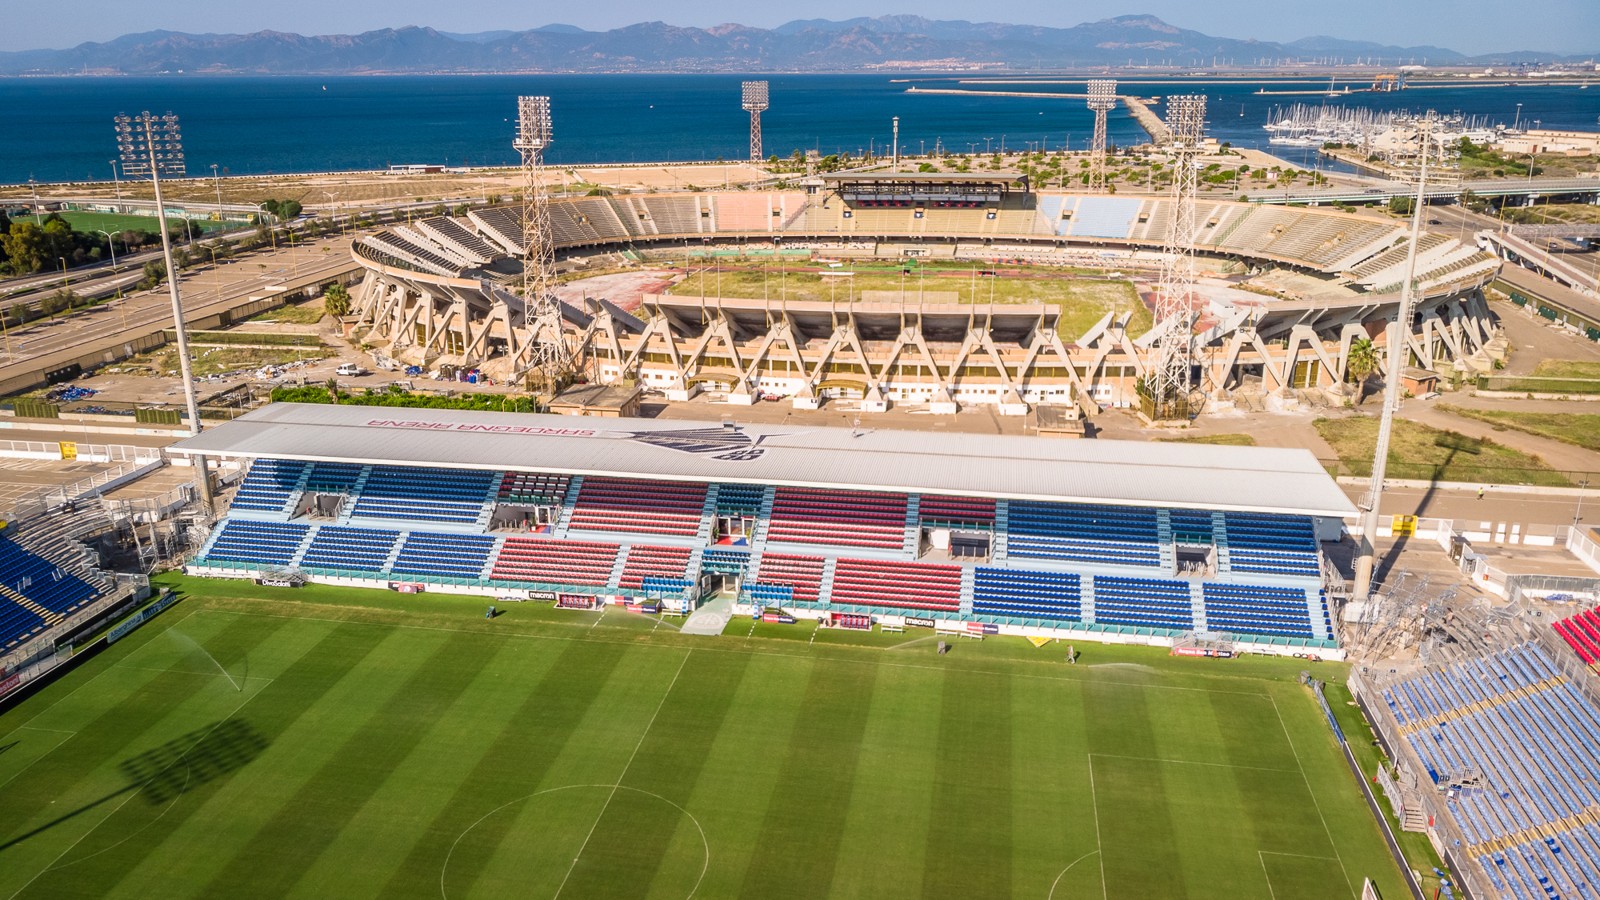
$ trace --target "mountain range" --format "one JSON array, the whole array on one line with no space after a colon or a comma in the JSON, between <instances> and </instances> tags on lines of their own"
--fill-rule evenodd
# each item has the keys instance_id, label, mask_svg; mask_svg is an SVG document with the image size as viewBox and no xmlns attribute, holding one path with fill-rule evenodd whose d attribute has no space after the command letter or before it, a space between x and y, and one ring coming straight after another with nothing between
<instances>
[{"instance_id":1,"label":"mountain range","mask_svg":"<svg viewBox=\"0 0 1600 900\"><path fill-rule=\"evenodd\" d=\"M60 74L351 74L581 72L831 72L944 70L1043 71L1134 65L1207 66L1217 62L1243 67L1262 66L1275 60L1378 59L1390 65L1409 63L1440 65L1575 62L1580 59L1524 50L1472 57L1439 46L1401 47L1323 37L1281 43L1213 36L1177 27L1149 15L1122 16L1065 28L936 20L900 15L839 21L797 20L768 30L730 23L701 29L649 21L598 33L560 24L529 30L458 34L422 27L387 28L353 35L305 35L268 31L247 34L191 34L159 30L64 49L0 52L0 76Z\"/></svg>"}]
</instances>

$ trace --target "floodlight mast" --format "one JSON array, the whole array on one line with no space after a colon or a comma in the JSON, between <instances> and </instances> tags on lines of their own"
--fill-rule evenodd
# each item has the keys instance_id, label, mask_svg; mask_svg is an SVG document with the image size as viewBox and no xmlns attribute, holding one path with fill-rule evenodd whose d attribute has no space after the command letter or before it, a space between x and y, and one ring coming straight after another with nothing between
<instances>
[{"instance_id":1,"label":"floodlight mast","mask_svg":"<svg viewBox=\"0 0 1600 900\"><path fill-rule=\"evenodd\" d=\"M742 108L750 113L750 161L758 163L763 159L762 146L761 113L769 107L769 83L765 81L744 81L742 85Z\"/></svg>"},{"instance_id":2,"label":"floodlight mast","mask_svg":"<svg viewBox=\"0 0 1600 900\"><path fill-rule=\"evenodd\" d=\"M1188 398L1190 392L1194 314L1192 301L1196 276L1194 246L1196 238L1197 164L1203 132L1207 98L1203 95L1180 95L1167 98L1167 124L1172 136L1169 149L1173 156L1173 217L1167 236L1157 290L1155 318L1159 331L1155 364L1146 376L1147 391L1152 404L1152 419L1190 418L1194 413Z\"/></svg>"},{"instance_id":3,"label":"floodlight mast","mask_svg":"<svg viewBox=\"0 0 1600 900\"><path fill-rule=\"evenodd\" d=\"M144 111L134 116L119 114L114 119L122 174L133 179L147 174L151 179L172 308L175 338L191 434L198 435L202 430L185 322L180 295L178 272L174 262L160 179L161 174L180 176L187 174L178 117L170 112L157 116ZM197 454L192 458L196 473L195 481L200 499L208 514L212 511L213 500L206 458Z\"/></svg>"},{"instance_id":4,"label":"floodlight mast","mask_svg":"<svg viewBox=\"0 0 1600 900\"><path fill-rule=\"evenodd\" d=\"M513 144L521 155L523 175L523 228L524 246L523 309L525 344L512 365L519 376L537 370L543 378L545 388L554 393L561 378L570 367L571 359L563 332L560 305L555 295L554 249L550 225L549 200L542 155L551 142L553 133L550 98L546 96L519 96L518 101L518 129Z\"/></svg>"},{"instance_id":5,"label":"floodlight mast","mask_svg":"<svg viewBox=\"0 0 1600 900\"><path fill-rule=\"evenodd\" d=\"M1087 82L1088 108L1094 112L1094 128L1090 148L1089 189L1093 192L1105 191L1105 165L1107 141L1106 127L1108 111L1116 106L1116 81L1108 79L1094 79Z\"/></svg>"},{"instance_id":6,"label":"floodlight mast","mask_svg":"<svg viewBox=\"0 0 1600 900\"><path fill-rule=\"evenodd\" d=\"M1418 249L1423 220L1428 178L1428 155L1433 143L1434 116L1430 113L1414 124L1421 147L1416 177L1417 184L1402 287L1395 321L1390 324L1388 333L1384 399L1380 420L1369 488L1360 502L1362 533L1354 568L1353 598L1358 601L1370 599L1375 564L1375 543L1394 418L1401 400L1400 384L1407 359L1407 338L1415 295L1415 283Z\"/></svg>"}]
</instances>

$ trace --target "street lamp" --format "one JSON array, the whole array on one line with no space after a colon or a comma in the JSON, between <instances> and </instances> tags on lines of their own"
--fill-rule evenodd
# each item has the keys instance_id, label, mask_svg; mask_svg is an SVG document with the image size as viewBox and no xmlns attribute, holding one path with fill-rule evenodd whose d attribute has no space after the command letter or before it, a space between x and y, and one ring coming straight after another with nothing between
<instances>
[{"instance_id":1,"label":"street lamp","mask_svg":"<svg viewBox=\"0 0 1600 900\"><path fill-rule=\"evenodd\" d=\"M170 112L159 116L144 111L135 116L119 114L114 119L122 171L132 177L147 175L151 178L173 313L174 329L191 433L198 436L202 429L179 287L179 278L174 262L160 182L160 174L180 176L187 174L178 117ZM196 455L193 459L199 496L207 512L212 508L212 494L205 457Z\"/></svg>"},{"instance_id":2,"label":"street lamp","mask_svg":"<svg viewBox=\"0 0 1600 900\"><path fill-rule=\"evenodd\" d=\"M114 238L111 233L97 229L96 232L107 237L108 242L108 246L110 250L112 264L114 273L119 271L117 266L114 242Z\"/></svg>"},{"instance_id":3,"label":"street lamp","mask_svg":"<svg viewBox=\"0 0 1600 900\"><path fill-rule=\"evenodd\" d=\"M119 214L123 212L122 201L120 190L120 181L116 159L109 160L112 172L116 202L116 210Z\"/></svg>"},{"instance_id":4,"label":"street lamp","mask_svg":"<svg viewBox=\"0 0 1600 900\"><path fill-rule=\"evenodd\" d=\"M224 218L220 190L220 181L218 173L218 164L211 164L211 168L216 192L217 210L217 218L220 228Z\"/></svg>"}]
</instances>

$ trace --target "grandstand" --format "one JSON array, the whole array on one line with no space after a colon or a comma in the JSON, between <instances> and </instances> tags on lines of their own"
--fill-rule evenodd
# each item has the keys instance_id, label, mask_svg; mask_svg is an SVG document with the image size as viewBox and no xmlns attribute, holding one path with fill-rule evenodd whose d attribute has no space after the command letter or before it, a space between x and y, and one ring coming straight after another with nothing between
<instances>
[{"instance_id":1,"label":"grandstand","mask_svg":"<svg viewBox=\"0 0 1600 900\"><path fill-rule=\"evenodd\" d=\"M235 460L249 467L232 505L189 568L198 574L238 577L287 572L342 583L416 583L433 590L500 596L527 591L668 600L684 607L724 590L749 609L775 605L797 616L912 616L989 624L1020 634L1068 634L1109 641L1169 642L1194 632L1271 652L1339 655L1318 538L1335 538L1353 507L1306 451L949 435L930 453L924 434L704 424L637 419L574 422L564 417L428 410L394 413L351 407L275 404L183 441L173 451Z\"/></svg>"},{"instance_id":2,"label":"grandstand","mask_svg":"<svg viewBox=\"0 0 1600 900\"><path fill-rule=\"evenodd\" d=\"M1472 897L1593 897L1600 893L1600 705L1575 660L1560 643L1540 638L1477 654L1452 656L1441 663L1386 678L1379 686L1369 686L1358 672L1351 685L1404 772L1416 773L1417 804L1434 813L1423 826L1437 833L1435 843ZM1554 633L1567 637L1571 631L1559 623Z\"/></svg>"},{"instance_id":3,"label":"grandstand","mask_svg":"<svg viewBox=\"0 0 1600 900\"><path fill-rule=\"evenodd\" d=\"M30 643L71 626L73 619L103 597L117 593L115 580L94 567L81 545L64 536L56 522L47 516L0 526L0 660L26 658Z\"/></svg>"},{"instance_id":4,"label":"grandstand","mask_svg":"<svg viewBox=\"0 0 1600 900\"><path fill-rule=\"evenodd\" d=\"M1119 321L1101 321L1082 334L1058 334L1059 310L1054 306L988 310L985 317L1009 317L1010 336L978 349L988 358L948 365L973 353L966 343L971 309L852 303L846 311L723 296L686 314L661 297L648 324L602 303L566 315L568 341L603 381L631 378L684 400L701 390L724 390L732 403L750 403L760 394L790 397L799 408L815 407L823 391L863 400L867 412L898 403L929 403L938 412L966 404L994 404L1002 414L1023 414L1032 405L1092 397L1099 403L1132 406L1149 347L1127 339ZM1025 178L995 174L853 173L805 180L804 192L666 193L568 198L550 204L552 234L559 254L583 255L618 247L641 252L729 242L792 253L1085 265L1129 270L1154 269L1174 213L1169 198L1036 193ZM1344 385L1349 341L1393 313L1404 263L1404 229L1393 221L1332 211L1209 201L1198 211L1198 251L1218 264L1288 269L1329 285L1312 300L1266 300L1240 305L1211 301L1203 312L1206 369L1199 382L1217 398L1250 382L1269 392ZM509 378L509 341L522 301L496 286L508 267L493 256L524 253L520 207L472 210L464 219L432 218L363 236L352 250L367 272L354 298L361 339L408 363L467 362ZM1482 352L1494 336L1494 320L1478 289L1497 271L1497 259L1456 236L1428 235L1421 250L1413 352L1420 358L1489 365ZM935 362L912 379L891 362L903 350ZM861 347L867 360L840 378L834 358L841 348ZM964 326L938 338L926 329L934 315Z\"/></svg>"}]
</instances>

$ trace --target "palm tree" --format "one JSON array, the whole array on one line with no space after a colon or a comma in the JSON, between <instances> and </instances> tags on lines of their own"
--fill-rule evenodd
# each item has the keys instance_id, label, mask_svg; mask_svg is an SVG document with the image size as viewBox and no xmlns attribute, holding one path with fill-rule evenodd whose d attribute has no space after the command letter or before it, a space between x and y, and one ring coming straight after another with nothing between
<instances>
[{"instance_id":1,"label":"palm tree","mask_svg":"<svg viewBox=\"0 0 1600 900\"><path fill-rule=\"evenodd\" d=\"M1364 398L1366 382L1371 375L1378 370L1379 366L1377 351L1369 338L1363 337L1352 341L1347 356L1346 375L1348 380L1353 381L1357 386L1356 405L1360 405Z\"/></svg>"}]
</instances>

